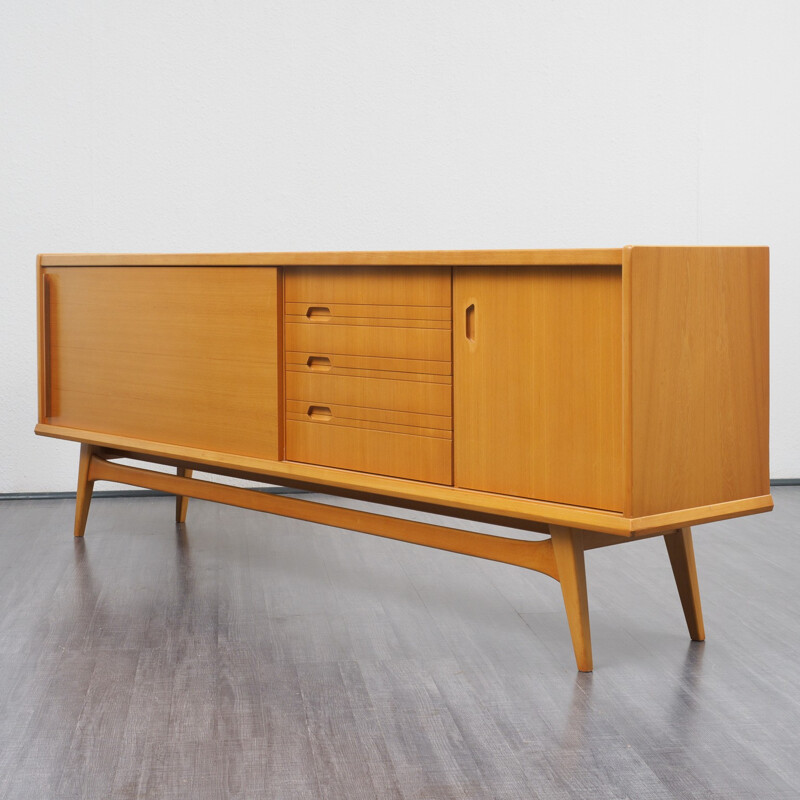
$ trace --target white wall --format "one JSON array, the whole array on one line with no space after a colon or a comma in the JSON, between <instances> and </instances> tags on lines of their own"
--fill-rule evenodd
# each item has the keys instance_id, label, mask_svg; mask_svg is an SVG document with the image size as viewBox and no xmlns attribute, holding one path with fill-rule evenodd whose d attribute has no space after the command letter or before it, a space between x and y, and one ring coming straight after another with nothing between
<instances>
[{"instance_id":1,"label":"white wall","mask_svg":"<svg viewBox=\"0 0 800 800\"><path fill-rule=\"evenodd\" d=\"M772 476L800 477L797 346L800 341L800 5L792 0L748 2L594 2L475 0L294 0L161 0L132 3L91 0L3 0L0 23L0 492L66 490L74 487L77 446L33 436L36 411L34 261L37 251L254 251L263 250L577 247L637 244L767 244L772 250Z\"/></svg>"}]
</instances>

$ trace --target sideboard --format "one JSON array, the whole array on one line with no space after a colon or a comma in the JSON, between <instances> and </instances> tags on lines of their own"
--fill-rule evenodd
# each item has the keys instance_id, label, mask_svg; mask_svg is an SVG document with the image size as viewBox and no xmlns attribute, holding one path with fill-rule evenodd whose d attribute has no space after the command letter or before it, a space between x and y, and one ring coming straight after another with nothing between
<instances>
[{"instance_id":1,"label":"sideboard","mask_svg":"<svg viewBox=\"0 0 800 800\"><path fill-rule=\"evenodd\" d=\"M41 255L37 258L39 417L36 433L81 442L74 536L83 536L94 482L106 480L175 494L177 522L186 518L187 498L206 499L514 564L559 580L579 671L593 669L584 551L663 535L691 639L705 638L690 526L772 509L768 468L768 249L759 247L633 247L619 249L155 255ZM335 506L193 477L197 470L505 526L517 533L504 537ZM148 468L149 464L172 466L174 474ZM116 463L122 458L142 461L142 467Z\"/></svg>"}]
</instances>

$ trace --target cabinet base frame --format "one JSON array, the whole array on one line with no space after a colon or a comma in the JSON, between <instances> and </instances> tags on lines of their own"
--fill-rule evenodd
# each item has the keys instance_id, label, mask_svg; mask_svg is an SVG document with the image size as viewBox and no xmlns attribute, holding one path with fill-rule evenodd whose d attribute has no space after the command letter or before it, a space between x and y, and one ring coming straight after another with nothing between
<instances>
[{"instance_id":1,"label":"cabinet base frame","mask_svg":"<svg viewBox=\"0 0 800 800\"><path fill-rule=\"evenodd\" d=\"M522 540L462 530L304 500L192 478L193 465L149 456L145 460L177 467L175 475L114 463L113 459L124 458L143 460L141 453L108 449L81 443L74 536L84 536L94 483L100 479L164 492L176 495L176 522L183 523L186 518L188 498L202 499L317 523L519 566L548 575L560 582L578 670L584 672L592 671L593 667L584 554L586 550L633 541L618 536L556 525L504 520L506 525L538 533L549 533L549 538L538 540ZM705 637L690 527L643 534L636 540L663 535L691 638L701 642ZM263 480L263 475L236 473L254 480ZM419 508L426 511L440 510L420 503ZM497 523L490 515L471 515Z\"/></svg>"}]
</instances>

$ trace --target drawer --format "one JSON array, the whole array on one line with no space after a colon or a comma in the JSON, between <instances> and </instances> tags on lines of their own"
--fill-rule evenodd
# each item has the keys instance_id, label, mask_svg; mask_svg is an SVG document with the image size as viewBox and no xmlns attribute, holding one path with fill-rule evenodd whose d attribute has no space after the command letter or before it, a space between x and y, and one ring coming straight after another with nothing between
<instances>
[{"instance_id":1,"label":"drawer","mask_svg":"<svg viewBox=\"0 0 800 800\"><path fill-rule=\"evenodd\" d=\"M306 373L287 371L285 377L285 387L286 399L328 406L334 404L394 411L438 415L449 419L451 415L451 383L432 383L428 382L359 377L318 373Z\"/></svg>"},{"instance_id":2,"label":"drawer","mask_svg":"<svg viewBox=\"0 0 800 800\"><path fill-rule=\"evenodd\" d=\"M343 303L351 305L400 305L429 307L437 306L449 309L451 304L451 269L447 267L374 267L343 266L339 267L289 267L285 269L284 295L286 303L308 303L324 305L335 303Z\"/></svg>"},{"instance_id":3,"label":"drawer","mask_svg":"<svg viewBox=\"0 0 800 800\"><path fill-rule=\"evenodd\" d=\"M432 380L434 376L441 376L442 381L451 381L451 365L449 361L391 358L372 356L328 353L324 355L310 351L288 351L285 356L286 370L305 372L337 372L341 374L363 374L370 377L393 377Z\"/></svg>"},{"instance_id":4,"label":"drawer","mask_svg":"<svg viewBox=\"0 0 800 800\"><path fill-rule=\"evenodd\" d=\"M285 326L285 346L287 351L311 352L319 355L338 354L420 360L435 360L451 364L451 330L432 330L419 328L331 325L307 322L301 323L288 322Z\"/></svg>"},{"instance_id":5,"label":"drawer","mask_svg":"<svg viewBox=\"0 0 800 800\"><path fill-rule=\"evenodd\" d=\"M285 457L289 460L435 483L452 484L452 359L451 268L381 268L351 267L292 267L284 271Z\"/></svg>"},{"instance_id":6,"label":"drawer","mask_svg":"<svg viewBox=\"0 0 800 800\"><path fill-rule=\"evenodd\" d=\"M326 416L336 423L356 427L371 427L381 430L391 430L404 433L428 435L447 438L452 438L452 429L451 420L449 416L344 405L329 403L323 405L307 401L287 400L286 405L287 418L303 421Z\"/></svg>"},{"instance_id":7,"label":"drawer","mask_svg":"<svg viewBox=\"0 0 800 800\"><path fill-rule=\"evenodd\" d=\"M450 328L451 316L450 307L433 306L389 305L331 303L322 304L311 302L285 302L286 321L293 322L309 321L314 322L325 321L333 324L368 325L399 325L406 327Z\"/></svg>"},{"instance_id":8,"label":"drawer","mask_svg":"<svg viewBox=\"0 0 800 800\"><path fill-rule=\"evenodd\" d=\"M452 484L451 458L452 444L450 439L338 425L332 421L298 421L287 417L286 424L286 458L290 460L432 483Z\"/></svg>"}]
</instances>

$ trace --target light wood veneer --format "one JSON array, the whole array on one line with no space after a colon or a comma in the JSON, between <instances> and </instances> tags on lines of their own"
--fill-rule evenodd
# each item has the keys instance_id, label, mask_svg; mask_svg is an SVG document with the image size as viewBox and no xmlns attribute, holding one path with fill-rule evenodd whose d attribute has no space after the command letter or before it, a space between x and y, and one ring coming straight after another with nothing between
<instances>
[{"instance_id":1,"label":"light wood veneer","mask_svg":"<svg viewBox=\"0 0 800 800\"><path fill-rule=\"evenodd\" d=\"M523 566L559 580L579 670L592 670L584 551L663 534L691 638L705 638L690 525L772 509L768 469L768 249L630 247L602 250L168 255L42 255L37 260L39 355L39 434L81 441L75 536L84 535L94 482L109 480L175 493L177 522L185 522L189 496L252 508ZM548 534L546 539L508 539L256 492L194 478L194 470L265 481ZM175 475L116 463L123 457L174 467Z\"/></svg>"}]
</instances>

